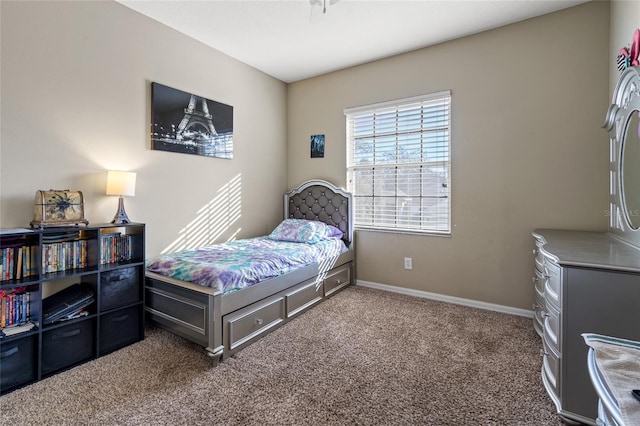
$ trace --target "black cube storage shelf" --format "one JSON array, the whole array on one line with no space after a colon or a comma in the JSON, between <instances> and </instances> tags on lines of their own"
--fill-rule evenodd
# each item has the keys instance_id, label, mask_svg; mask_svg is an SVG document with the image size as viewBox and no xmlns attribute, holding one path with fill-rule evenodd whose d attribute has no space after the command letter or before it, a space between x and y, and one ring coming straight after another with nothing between
<instances>
[{"instance_id":1,"label":"black cube storage shelf","mask_svg":"<svg viewBox=\"0 0 640 426\"><path fill-rule=\"evenodd\" d=\"M4 394L144 339L144 290L145 225L140 223L108 224L89 226L4 230L0 234L0 296L3 302L0 308L0 327L15 330L14 324L29 321L36 325L32 329L0 338L0 393ZM75 284L79 284L93 293L94 299L73 318L46 324L43 319L43 299Z\"/></svg>"}]
</instances>

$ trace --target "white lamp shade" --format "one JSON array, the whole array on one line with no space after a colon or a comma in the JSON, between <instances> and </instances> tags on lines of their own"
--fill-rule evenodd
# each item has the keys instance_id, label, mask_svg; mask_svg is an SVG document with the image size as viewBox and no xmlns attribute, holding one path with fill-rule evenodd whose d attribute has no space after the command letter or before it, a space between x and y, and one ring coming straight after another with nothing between
<instances>
[{"instance_id":1,"label":"white lamp shade","mask_svg":"<svg viewBox=\"0 0 640 426\"><path fill-rule=\"evenodd\" d=\"M116 171L108 171L107 178L107 184L106 193L107 195L130 196L135 196L136 173L132 172Z\"/></svg>"}]
</instances>

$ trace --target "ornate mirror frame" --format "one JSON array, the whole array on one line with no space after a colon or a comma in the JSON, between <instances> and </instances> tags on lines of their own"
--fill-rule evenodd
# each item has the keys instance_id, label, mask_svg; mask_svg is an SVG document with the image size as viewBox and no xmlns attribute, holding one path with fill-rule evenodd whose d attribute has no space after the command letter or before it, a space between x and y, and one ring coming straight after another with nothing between
<instances>
[{"instance_id":1,"label":"ornate mirror frame","mask_svg":"<svg viewBox=\"0 0 640 426\"><path fill-rule=\"evenodd\" d=\"M609 216L609 232L634 245L640 247L640 206L635 205L627 206L627 199L637 201L640 190L640 184L635 177L640 176L635 170L640 168L640 163L636 164L625 180L625 167L629 169L629 161L625 161L624 153L637 152L637 148L625 149L625 144L640 143L637 125L628 126L634 116L640 114L640 80L639 67L628 67L621 75L614 89L612 103L607 112L604 128L610 132L610 207L608 212ZM635 180L631 182L628 177L633 176ZM637 116L633 123L638 123Z\"/></svg>"}]
</instances>

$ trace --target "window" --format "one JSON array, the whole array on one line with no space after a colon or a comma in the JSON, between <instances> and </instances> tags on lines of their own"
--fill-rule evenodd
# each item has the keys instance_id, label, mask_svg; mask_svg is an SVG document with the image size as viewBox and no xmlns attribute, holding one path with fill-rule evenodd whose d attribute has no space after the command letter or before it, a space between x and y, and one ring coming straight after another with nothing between
<instances>
[{"instance_id":1,"label":"window","mask_svg":"<svg viewBox=\"0 0 640 426\"><path fill-rule=\"evenodd\" d=\"M347 133L347 175L348 189L354 196L355 226L361 229L369 229L424 233L450 234L450 90L432 94L378 104L346 109Z\"/></svg>"}]
</instances>

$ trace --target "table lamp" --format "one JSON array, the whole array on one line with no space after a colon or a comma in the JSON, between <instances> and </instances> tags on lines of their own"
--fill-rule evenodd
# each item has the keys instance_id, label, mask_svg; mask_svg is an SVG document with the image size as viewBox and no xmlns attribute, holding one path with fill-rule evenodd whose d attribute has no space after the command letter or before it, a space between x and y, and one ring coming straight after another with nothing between
<instances>
[{"instance_id":1,"label":"table lamp","mask_svg":"<svg viewBox=\"0 0 640 426\"><path fill-rule=\"evenodd\" d=\"M132 172L116 171L108 171L106 193L108 195L118 195L119 197L118 209L111 223L116 224L123 224L131 222L128 217L125 211L124 206L123 196L135 196L135 191L136 173Z\"/></svg>"}]
</instances>

